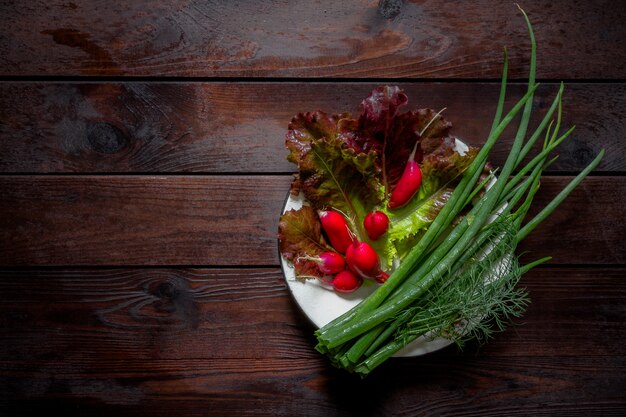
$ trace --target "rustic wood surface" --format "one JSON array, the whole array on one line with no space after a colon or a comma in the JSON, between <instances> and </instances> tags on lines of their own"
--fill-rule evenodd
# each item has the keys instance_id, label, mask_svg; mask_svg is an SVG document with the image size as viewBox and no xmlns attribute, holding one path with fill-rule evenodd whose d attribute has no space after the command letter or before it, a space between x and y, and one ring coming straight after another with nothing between
<instances>
[{"instance_id":1,"label":"rustic wood surface","mask_svg":"<svg viewBox=\"0 0 626 417\"><path fill-rule=\"evenodd\" d=\"M519 249L529 259L552 254L553 261L526 274L521 281L533 301L522 319L481 348L472 343L460 352L453 346L419 358L393 359L363 380L335 369L314 350L313 328L290 295L279 266L276 229L294 168L285 159L284 134L291 117L298 111L357 112L359 103L375 85L398 83L409 94L409 107L445 108L455 134L475 146L485 142L497 99L503 47L508 47L512 78L508 106L524 93L530 46L521 15L512 3L489 1L237 1L34 1L0 1L0 355L0 416L38 415L59 412L63 415L316 416L495 416L622 416L626 414L626 121L626 8L620 1L533 1L523 5L534 24L538 45L538 76L542 82L533 106L537 117L546 111L562 79L566 81L563 122L577 130L560 149L560 159L550 167L536 200L540 208L604 147L608 152L599 167ZM510 129L495 148L492 163L501 164L513 137Z\"/></svg>"},{"instance_id":2,"label":"rustic wood surface","mask_svg":"<svg viewBox=\"0 0 626 417\"><path fill-rule=\"evenodd\" d=\"M619 415L623 409L623 376L626 371L626 359L621 342L626 336L624 326L625 268L542 267L524 276L523 283L534 300L522 321L481 348L469 345L462 354L452 347L421 358L392 360L364 382L334 369L311 349L311 327L296 311L279 269L81 269L0 271L0 289L7 296L0 309L6 320L1 333L4 342L0 354L12 360L3 362L5 390L12 397L11 410L41 410L42 405L65 410L68 403L76 407L70 414L86 410L97 416L125 411L137 415L170 415L172 410L185 415L347 415L474 415L482 409L498 415L589 415L600 410L606 415ZM32 398L46 398L46 402L33 402Z\"/></svg>"}]
</instances>

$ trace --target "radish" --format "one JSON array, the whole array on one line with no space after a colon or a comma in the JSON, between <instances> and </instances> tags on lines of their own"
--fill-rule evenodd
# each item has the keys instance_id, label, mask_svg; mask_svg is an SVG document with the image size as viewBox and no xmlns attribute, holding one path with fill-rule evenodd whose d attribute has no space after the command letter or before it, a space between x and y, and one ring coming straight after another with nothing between
<instances>
[{"instance_id":1,"label":"radish","mask_svg":"<svg viewBox=\"0 0 626 417\"><path fill-rule=\"evenodd\" d=\"M336 252L329 252L331 251L320 254L319 258L321 259L320 268L321 271L326 274L335 274L340 272L345 269L345 260L343 256Z\"/></svg>"},{"instance_id":2,"label":"radish","mask_svg":"<svg viewBox=\"0 0 626 417\"><path fill-rule=\"evenodd\" d=\"M362 284L362 279L349 270L344 270L336 275L332 282L334 289L338 292L345 293L349 293L354 291L358 289Z\"/></svg>"},{"instance_id":3,"label":"radish","mask_svg":"<svg viewBox=\"0 0 626 417\"><path fill-rule=\"evenodd\" d=\"M366 278L375 279L381 273L380 262L378 255L371 245L365 242L360 242L355 238L353 242L347 249L346 254L346 261L350 269L362 277Z\"/></svg>"},{"instance_id":4,"label":"radish","mask_svg":"<svg viewBox=\"0 0 626 417\"><path fill-rule=\"evenodd\" d=\"M321 253L319 256L304 256L300 257L300 259L312 261L318 264L320 271L325 274L330 274L330 275L338 273L345 269L345 261L343 256L336 252L329 251Z\"/></svg>"},{"instance_id":5,"label":"radish","mask_svg":"<svg viewBox=\"0 0 626 417\"><path fill-rule=\"evenodd\" d=\"M321 211L319 215L321 222L323 228L330 241L332 247L337 251L343 254L345 254L347 248L351 245L352 241L351 233L348 225L343 215L338 212L330 210L325 211Z\"/></svg>"},{"instance_id":6,"label":"radish","mask_svg":"<svg viewBox=\"0 0 626 417\"><path fill-rule=\"evenodd\" d=\"M409 202L421 186L422 176L421 168L415 159L416 150L420 141L418 140L415 144L409 157L401 178L392 192L388 206L390 209L402 207ZM441 114L446 108L442 108L439 112L437 112L419 133L419 137L423 137L425 133L431 125Z\"/></svg>"},{"instance_id":7,"label":"radish","mask_svg":"<svg viewBox=\"0 0 626 417\"><path fill-rule=\"evenodd\" d=\"M420 188L422 177L422 172L416 160L415 162L415 155L419 140L415 145L409 157L402 175L396 186L392 192L390 198L388 205L390 209L398 208L403 206L410 201L410 200Z\"/></svg>"},{"instance_id":8,"label":"radish","mask_svg":"<svg viewBox=\"0 0 626 417\"><path fill-rule=\"evenodd\" d=\"M380 238L387 230L389 226L389 220L386 214L380 211L372 211L365 216L364 222L364 226L369 237L374 241Z\"/></svg>"}]
</instances>

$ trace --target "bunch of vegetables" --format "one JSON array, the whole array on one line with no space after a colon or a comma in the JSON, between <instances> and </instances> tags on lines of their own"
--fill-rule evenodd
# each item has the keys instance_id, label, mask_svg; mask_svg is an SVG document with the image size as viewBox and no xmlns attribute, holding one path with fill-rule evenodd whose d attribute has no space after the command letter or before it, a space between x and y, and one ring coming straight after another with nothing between
<instances>
[{"instance_id":1,"label":"bunch of vegetables","mask_svg":"<svg viewBox=\"0 0 626 417\"><path fill-rule=\"evenodd\" d=\"M334 274L345 271L355 275L353 286L337 289L344 292L356 290L364 278L383 283L391 269L406 255L413 244L425 231L449 198L454 187L477 153L477 149L471 147L461 154L456 149L457 142L449 133L452 125L431 108L400 112L400 108L408 102L407 96L397 87L384 86L375 89L361 104L361 114L355 119L349 113L330 115L323 112L300 113L291 120L285 143L290 152L288 159L298 165L299 170L292 185L292 194L304 194L307 205L298 210L291 210L282 215L279 227L280 250L283 256L294 264L296 278L303 280L313 277L332 284ZM346 256L343 269L337 255Z\"/></svg>"},{"instance_id":2,"label":"bunch of vegetables","mask_svg":"<svg viewBox=\"0 0 626 417\"><path fill-rule=\"evenodd\" d=\"M528 301L527 294L516 286L523 273L550 259L546 257L522 266L514 255L517 244L548 216L601 160L604 150L546 206L532 219L525 221L544 169L554 160L549 154L572 133L573 128L561 133L563 84L547 112L532 134L527 135L535 89L536 45L530 22L524 12L532 47L529 81L527 93L503 116L507 79L507 56L505 51L501 91L491 131L480 150L471 148L463 153L457 152L454 138L449 135L450 124L433 110L397 111L408 99L397 87L379 87L363 102L358 120L346 114L330 116L320 112L299 114L290 124L286 142L290 152L289 159L300 167L291 191L303 194L310 205L285 213L281 218L279 233L281 254L293 263L298 277L313 277L332 281L342 278L345 270L371 279L374 271L361 271L350 257L365 258L372 254L354 249L364 243L374 250L381 269L390 272L388 279L358 305L315 332L318 351L328 356L334 365L364 376L418 337L446 337L460 344L469 338L486 339L492 331L502 329L509 320L522 314ZM521 118L509 155L497 175L487 165L489 153L504 130L521 111ZM333 211L346 223L341 238L325 226L324 213ZM326 262L317 262L329 253L339 253L337 265L344 252L348 265L326 270ZM374 227L373 213L380 213L387 218L389 229ZM529 156L536 144L540 149L533 157Z\"/></svg>"}]
</instances>

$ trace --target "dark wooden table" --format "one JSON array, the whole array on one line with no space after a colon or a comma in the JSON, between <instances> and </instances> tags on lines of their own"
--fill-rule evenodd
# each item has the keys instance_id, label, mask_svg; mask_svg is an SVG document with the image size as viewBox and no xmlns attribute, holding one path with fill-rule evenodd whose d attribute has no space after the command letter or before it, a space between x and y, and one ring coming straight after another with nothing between
<instances>
[{"instance_id":1,"label":"dark wooden table","mask_svg":"<svg viewBox=\"0 0 626 417\"><path fill-rule=\"evenodd\" d=\"M462 353L451 347L423 357L392 360L364 381L333 368L313 348L312 328L291 299L280 270L276 238L277 222L295 168L285 160L284 136L288 122L300 110L353 111L374 86L397 83L408 93L412 106L444 108L455 134L478 146L485 141L497 99L503 46L509 47L511 79L509 106L524 93L530 46L522 17L513 3L480 1L300 1L1 1L0 60L0 414L11 416L60 410L66 415L278 415L282 416L385 415L626 415L626 63L626 7L621 1L524 1L537 35L539 88L535 104L536 115L544 111L565 79L564 123L578 126L544 180L537 202L539 208L604 147L608 153L599 167L521 247L535 257L553 255L553 261L525 275L522 282L533 301L522 321L480 349L471 345ZM512 138L510 131L494 151L493 164L501 164Z\"/></svg>"}]
</instances>

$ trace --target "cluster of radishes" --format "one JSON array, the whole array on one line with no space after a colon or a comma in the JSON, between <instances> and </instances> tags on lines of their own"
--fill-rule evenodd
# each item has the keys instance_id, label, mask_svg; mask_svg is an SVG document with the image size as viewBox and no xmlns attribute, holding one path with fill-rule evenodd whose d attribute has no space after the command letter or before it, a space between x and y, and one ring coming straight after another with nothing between
<instances>
[{"instance_id":1,"label":"cluster of radishes","mask_svg":"<svg viewBox=\"0 0 626 417\"><path fill-rule=\"evenodd\" d=\"M326 283L330 284L337 292L348 293L355 291L362 285L364 279L372 279L382 284L389 276L381 269L380 260L377 253L369 243L360 241L351 230L344 216L339 212L332 210L326 210L319 213L320 220L325 233L336 252L330 251L322 253L316 260L321 271L331 278ZM387 231L389 224L388 216L379 211L373 211L367 215L364 221L364 227L370 239L377 240Z\"/></svg>"},{"instance_id":2,"label":"cluster of radishes","mask_svg":"<svg viewBox=\"0 0 626 417\"><path fill-rule=\"evenodd\" d=\"M316 260L321 271L331 278L327 283L332 285L337 292L348 293L355 291L362 285L364 279L371 279L383 284L389 276L386 272L381 269L379 256L370 244L359 241L355 235L350 229L345 218L341 213L331 210L326 210L319 213L322 226L336 252L329 251L321 254ZM409 157L402 175L390 196L388 208L393 209L399 208L407 204L420 188L422 179L421 170L415 158L417 142ZM372 211L366 215L363 225L370 239L375 241L385 234L389 226L389 219L386 214L380 211Z\"/></svg>"}]
</instances>

